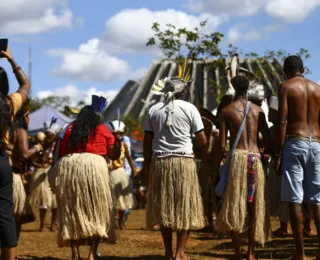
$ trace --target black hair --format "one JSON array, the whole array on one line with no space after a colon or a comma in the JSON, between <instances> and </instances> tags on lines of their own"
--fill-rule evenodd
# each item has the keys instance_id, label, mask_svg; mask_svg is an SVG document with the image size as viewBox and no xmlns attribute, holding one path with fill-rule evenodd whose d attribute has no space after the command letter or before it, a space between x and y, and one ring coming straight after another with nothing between
<instances>
[{"instance_id":1,"label":"black hair","mask_svg":"<svg viewBox=\"0 0 320 260\"><path fill-rule=\"evenodd\" d=\"M3 142L5 137L6 137L7 132L9 131L9 137L12 142L13 133L13 130L12 113L9 105L7 99L6 95L3 95L1 92L0 95L0 136L1 142Z\"/></svg>"},{"instance_id":2,"label":"black hair","mask_svg":"<svg viewBox=\"0 0 320 260\"><path fill-rule=\"evenodd\" d=\"M301 58L299 56L295 55L291 55L286 58L284 62L284 71L287 72L301 72L303 69L303 62Z\"/></svg>"},{"instance_id":3,"label":"black hair","mask_svg":"<svg viewBox=\"0 0 320 260\"><path fill-rule=\"evenodd\" d=\"M0 93L4 95L5 96L7 96L9 92L9 83L7 74L5 70L1 67L0 68Z\"/></svg>"},{"instance_id":4,"label":"black hair","mask_svg":"<svg viewBox=\"0 0 320 260\"><path fill-rule=\"evenodd\" d=\"M241 96L243 97L246 96L249 86L249 82L247 78L243 76L237 75L239 76L236 76L231 79L231 83L234 88L236 92L236 97Z\"/></svg>"},{"instance_id":5,"label":"black hair","mask_svg":"<svg viewBox=\"0 0 320 260\"><path fill-rule=\"evenodd\" d=\"M69 142L69 147L74 148L72 149L77 149L81 146L86 147L86 146L88 142L89 135L90 135L94 138L96 135L96 127L101 123L100 116L94 113L93 107L88 105L84 107L83 107L77 117L72 128L72 131L71 136Z\"/></svg>"},{"instance_id":6,"label":"black hair","mask_svg":"<svg viewBox=\"0 0 320 260\"><path fill-rule=\"evenodd\" d=\"M28 126L24 115L25 115L27 111L26 111L25 107L22 107L16 114L14 120L14 124L15 128L19 128L23 129L28 130Z\"/></svg>"}]
</instances>

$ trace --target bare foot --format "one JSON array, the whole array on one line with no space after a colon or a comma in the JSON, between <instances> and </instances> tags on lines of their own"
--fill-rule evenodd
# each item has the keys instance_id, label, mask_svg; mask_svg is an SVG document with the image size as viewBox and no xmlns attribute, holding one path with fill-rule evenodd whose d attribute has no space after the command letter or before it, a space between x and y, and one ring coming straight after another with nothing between
<instances>
[{"instance_id":1,"label":"bare foot","mask_svg":"<svg viewBox=\"0 0 320 260\"><path fill-rule=\"evenodd\" d=\"M55 225L53 226L51 226L50 229L51 232L55 232L57 230L57 226Z\"/></svg>"},{"instance_id":2,"label":"bare foot","mask_svg":"<svg viewBox=\"0 0 320 260\"><path fill-rule=\"evenodd\" d=\"M47 229L49 228L43 227L41 228L40 228L39 232L48 232L49 230Z\"/></svg>"}]
</instances>

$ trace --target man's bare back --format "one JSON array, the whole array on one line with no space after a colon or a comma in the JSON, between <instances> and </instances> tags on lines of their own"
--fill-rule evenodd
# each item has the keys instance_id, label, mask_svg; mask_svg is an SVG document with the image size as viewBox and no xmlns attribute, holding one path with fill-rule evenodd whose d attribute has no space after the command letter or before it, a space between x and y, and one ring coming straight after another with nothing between
<instances>
[{"instance_id":1,"label":"man's bare back","mask_svg":"<svg viewBox=\"0 0 320 260\"><path fill-rule=\"evenodd\" d=\"M302 76L296 76L284 82L280 86L280 101L279 99L280 109L282 105L283 106L281 111L287 111L287 118L282 118L286 116L280 115L281 122L287 120L286 135L298 135L312 137L320 137L319 117L320 113L320 88L318 85Z\"/></svg>"},{"instance_id":2,"label":"man's bare back","mask_svg":"<svg viewBox=\"0 0 320 260\"><path fill-rule=\"evenodd\" d=\"M265 141L269 139L268 128L265 115L261 107L260 107L252 103L247 115L245 127L242 134L237 146L237 149L241 149L259 153L258 139L260 131L264 137ZM230 130L231 141L231 145L236 137L242 121L244 116L244 112L247 102L248 101L243 101L243 104L240 99L239 99L223 109L221 113L221 132L224 132L223 136L227 137L226 136L226 131Z\"/></svg>"}]
</instances>

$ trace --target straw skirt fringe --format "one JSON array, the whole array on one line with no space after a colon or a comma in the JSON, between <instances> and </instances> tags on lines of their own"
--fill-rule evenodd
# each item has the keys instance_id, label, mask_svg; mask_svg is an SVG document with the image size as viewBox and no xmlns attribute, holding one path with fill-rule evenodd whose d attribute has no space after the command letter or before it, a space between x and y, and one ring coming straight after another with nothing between
<instances>
[{"instance_id":1,"label":"straw skirt fringe","mask_svg":"<svg viewBox=\"0 0 320 260\"><path fill-rule=\"evenodd\" d=\"M17 215L21 215L23 212L25 206L26 200L26 194L22 179L20 174L17 174L13 173L13 198L14 214Z\"/></svg>"},{"instance_id":2,"label":"straw skirt fringe","mask_svg":"<svg viewBox=\"0 0 320 260\"><path fill-rule=\"evenodd\" d=\"M222 205L216 220L216 229L220 232L226 232L231 230L237 232L244 232L247 228L246 223L247 219L248 187L247 183L248 179L248 157L249 151L241 150L235 150L231 161L229 173L229 179L226 191L222 201ZM256 178L255 183L255 198L254 202L255 212L254 226L255 230L255 240L259 243L264 244L266 240L269 240L271 235L269 219L266 208L265 177L263 167L261 161L257 158L255 161Z\"/></svg>"},{"instance_id":3,"label":"straw skirt fringe","mask_svg":"<svg viewBox=\"0 0 320 260\"><path fill-rule=\"evenodd\" d=\"M35 207L46 208L50 207L51 208L56 208L57 206L56 199L50 188L48 178L48 172L50 168L50 167L46 168L40 168L35 171L32 178L31 188L31 192L30 201L31 205Z\"/></svg>"},{"instance_id":4,"label":"straw skirt fringe","mask_svg":"<svg viewBox=\"0 0 320 260\"><path fill-rule=\"evenodd\" d=\"M129 177L123 167L120 167L116 169L111 171L110 172L110 184L112 192L113 200L115 204L116 209L120 210L131 209L135 206L135 202L129 180Z\"/></svg>"},{"instance_id":5,"label":"straw skirt fringe","mask_svg":"<svg viewBox=\"0 0 320 260\"><path fill-rule=\"evenodd\" d=\"M112 206L112 200L109 182L109 177L107 164L104 158L98 155L87 153L76 153L61 158L57 163L56 193L58 206L58 218L59 222L58 235L58 247L69 246L71 240L86 242L94 237L107 238L107 233L110 226Z\"/></svg>"},{"instance_id":6,"label":"straw skirt fringe","mask_svg":"<svg viewBox=\"0 0 320 260\"><path fill-rule=\"evenodd\" d=\"M158 224L178 230L187 230L201 228L205 227L205 222L201 194L200 187L197 174L196 165L193 158L179 157L166 157L164 158L154 158L152 162L149 180L147 212L147 227L152 228Z\"/></svg>"}]
</instances>

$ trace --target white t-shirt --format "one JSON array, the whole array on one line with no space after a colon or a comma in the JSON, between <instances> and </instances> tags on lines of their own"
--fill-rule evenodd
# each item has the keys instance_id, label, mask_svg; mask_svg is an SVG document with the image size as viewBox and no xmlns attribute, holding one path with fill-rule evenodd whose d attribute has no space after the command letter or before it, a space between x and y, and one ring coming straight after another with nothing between
<instances>
[{"instance_id":1,"label":"white t-shirt","mask_svg":"<svg viewBox=\"0 0 320 260\"><path fill-rule=\"evenodd\" d=\"M195 106L188 102L181 100L174 100L174 110L172 114L172 126L167 126L167 115L166 108L167 104L164 102L159 102L151 107L148 113L145 124L145 131L154 133L153 146L153 156L158 157L176 156L193 157L192 135L204 129L204 126L200 114Z\"/></svg>"}]
</instances>

